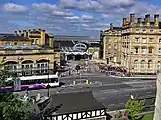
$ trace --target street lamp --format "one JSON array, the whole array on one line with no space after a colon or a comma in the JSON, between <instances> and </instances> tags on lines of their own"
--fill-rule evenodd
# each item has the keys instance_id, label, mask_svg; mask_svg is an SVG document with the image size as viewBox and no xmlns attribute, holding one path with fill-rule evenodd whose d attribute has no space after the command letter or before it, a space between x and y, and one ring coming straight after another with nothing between
<instances>
[{"instance_id":1,"label":"street lamp","mask_svg":"<svg viewBox=\"0 0 161 120\"><path fill-rule=\"evenodd\" d=\"M48 92L47 93L48 97L50 97L49 86L50 88L49 81L49 57L48 60L48 86L47 84L48 88L47 86Z\"/></svg>"}]
</instances>

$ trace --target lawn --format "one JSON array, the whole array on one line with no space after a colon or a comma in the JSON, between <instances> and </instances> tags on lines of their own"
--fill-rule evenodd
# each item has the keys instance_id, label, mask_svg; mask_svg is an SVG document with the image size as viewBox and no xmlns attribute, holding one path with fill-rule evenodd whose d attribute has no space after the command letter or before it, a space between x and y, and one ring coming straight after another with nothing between
<instances>
[{"instance_id":1,"label":"lawn","mask_svg":"<svg viewBox=\"0 0 161 120\"><path fill-rule=\"evenodd\" d=\"M154 113L150 113L145 115L144 116L142 120L153 120Z\"/></svg>"}]
</instances>

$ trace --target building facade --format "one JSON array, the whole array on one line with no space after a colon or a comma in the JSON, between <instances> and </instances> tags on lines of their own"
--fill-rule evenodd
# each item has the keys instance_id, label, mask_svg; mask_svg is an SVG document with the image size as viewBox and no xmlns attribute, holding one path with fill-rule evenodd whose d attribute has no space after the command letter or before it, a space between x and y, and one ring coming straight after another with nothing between
<instances>
[{"instance_id":1,"label":"building facade","mask_svg":"<svg viewBox=\"0 0 161 120\"><path fill-rule=\"evenodd\" d=\"M121 58L121 65L125 67L126 67L129 72L129 73L140 74L156 74L157 70L160 69L161 55L161 24L159 21L159 15L154 15L154 21L151 21L150 16L149 14L145 15L145 19L143 21L142 18L137 18L137 21L135 21L135 14L130 14L130 19L128 22L127 18L123 18L122 29L121 49L122 53Z\"/></svg>"},{"instance_id":2,"label":"building facade","mask_svg":"<svg viewBox=\"0 0 161 120\"><path fill-rule=\"evenodd\" d=\"M110 28L107 30L103 31L103 59L106 60L115 64L116 63L120 63L121 61L120 62L121 58L121 46L120 48L121 44L121 32L122 28L120 27L113 27L112 23L111 25L110 23Z\"/></svg>"},{"instance_id":3,"label":"building facade","mask_svg":"<svg viewBox=\"0 0 161 120\"><path fill-rule=\"evenodd\" d=\"M160 95L161 91L161 73L159 73L157 77L157 83L156 81L157 87L156 99L155 104L155 112L153 120L160 120L161 116L161 93Z\"/></svg>"},{"instance_id":4,"label":"building facade","mask_svg":"<svg viewBox=\"0 0 161 120\"><path fill-rule=\"evenodd\" d=\"M49 71L53 73L54 73L54 69L55 61L58 63L60 60L60 52L55 50L53 47L53 40L54 36L46 33L45 30L40 30L42 29L37 30L33 29L35 30L28 30L30 31L24 30L22 34L21 31L15 31L15 34L13 35L1 35L0 38L0 60L2 65L3 63L3 67L1 68L6 68L10 71L8 72L12 72L16 73L17 76L36 75L41 74L47 74L48 72Z\"/></svg>"}]
</instances>

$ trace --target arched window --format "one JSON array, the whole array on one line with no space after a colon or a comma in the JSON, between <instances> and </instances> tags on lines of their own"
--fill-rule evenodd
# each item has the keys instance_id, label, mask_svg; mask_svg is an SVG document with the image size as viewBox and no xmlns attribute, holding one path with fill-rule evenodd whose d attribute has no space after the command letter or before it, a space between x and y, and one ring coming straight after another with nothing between
<instances>
[{"instance_id":1,"label":"arched window","mask_svg":"<svg viewBox=\"0 0 161 120\"><path fill-rule=\"evenodd\" d=\"M134 63L134 69L138 69L138 60L135 60Z\"/></svg>"},{"instance_id":2,"label":"arched window","mask_svg":"<svg viewBox=\"0 0 161 120\"><path fill-rule=\"evenodd\" d=\"M160 61L158 61L157 68L159 71L160 67Z\"/></svg>"},{"instance_id":3,"label":"arched window","mask_svg":"<svg viewBox=\"0 0 161 120\"><path fill-rule=\"evenodd\" d=\"M148 69L151 69L152 67L152 60L149 60L148 63Z\"/></svg>"},{"instance_id":4,"label":"arched window","mask_svg":"<svg viewBox=\"0 0 161 120\"><path fill-rule=\"evenodd\" d=\"M145 69L145 60L142 60L141 63L141 67L140 65L141 69Z\"/></svg>"}]
</instances>

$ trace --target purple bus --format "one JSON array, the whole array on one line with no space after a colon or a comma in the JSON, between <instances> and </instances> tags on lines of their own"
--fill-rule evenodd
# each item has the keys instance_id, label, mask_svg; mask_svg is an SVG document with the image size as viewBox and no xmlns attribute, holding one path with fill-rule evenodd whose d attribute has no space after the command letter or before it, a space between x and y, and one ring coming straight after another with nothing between
<instances>
[{"instance_id":1,"label":"purple bus","mask_svg":"<svg viewBox=\"0 0 161 120\"><path fill-rule=\"evenodd\" d=\"M49 87L56 87L60 86L59 79L58 80L58 76L57 74L55 75L47 75L31 76L27 76L19 77L19 78L21 82L21 89L22 91L28 89L28 90L43 89ZM13 92L14 90L14 85L13 78L8 78L6 82L9 84L5 87L1 87L0 89L0 92Z\"/></svg>"}]
</instances>

